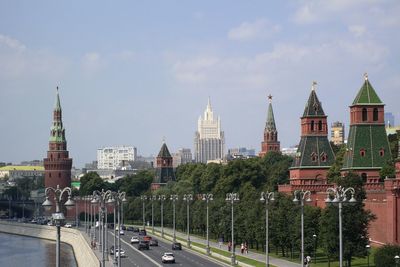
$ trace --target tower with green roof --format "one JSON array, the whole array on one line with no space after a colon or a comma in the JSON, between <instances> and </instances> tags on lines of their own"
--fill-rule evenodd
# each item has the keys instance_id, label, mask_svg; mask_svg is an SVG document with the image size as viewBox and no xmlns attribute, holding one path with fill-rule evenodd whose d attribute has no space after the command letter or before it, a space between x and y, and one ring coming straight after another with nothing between
<instances>
[{"instance_id":1,"label":"tower with green roof","mask_svg":"<svg viewBox=\"0 0 400 267\"><path fill-rule=\"evenodd\" d=\"M72 160L69 156L69 153L67 149L67 142L65 136L65 129L63 125L62 118L62 111L58 89L57 87L56 101L55 106L53 112L53 122L50 131L49 145L49 149L47 153L47 158L44 159L45 177L45 187L51 187L56 188L58 184L60 188L69 187L71 186L71 176Z\"/></svg>"},{"instance_id":2,"label":"tower with green roof","mask_svg":"<svg viewBox=\"0 0 400 267\"><path fill-rule=\"evenodd\" d=\"M151 185L151 190L155 190L167 184L167 182L171 181L175 181L175 177L173 167L173 159L169 151L167 146L164 142L156 159L156 171L153 182Z\"/></svg>"},{"instance_id":3,"label":"tower with green roof","mask_svg":"<svg viewBox=\"0 0 400 267\"><path fill-rule=\"evenodd\" d=\"M268 95L269 103L268 109L267 118L264 130L264 139L262 143L261 144L261 151L259 154L260 157L264 156L264 155L270 151L280 152L280 143L278 140L278 133L275 122L273 110L272 105L272 95Z\"/></svg>"},{"instance_id":4,"label":"tower with green roof","mask_svg":"<svg viewBox=\"0 0 400 267\"><path fill-rule=\"evenodd\" d=\"M342 172L354 171L358 174L368 183L379 183L379 172L384 164L391 160L391 152L385 129L384 116L384 105L369 81L367 74L364 75L365 80L355 99L350 107L350 127L343 167Z\"/></svg>"},{"instance_id":5,"label":"tower with green roof","mask_svg":"<svg viewBox=\"0 0 400 267\"><path fill-rule=\"evenodd\" d=\"M295 159L290 169L290 185L306 185L325 184L327 183L326 176L329 169L335 160L335 156L327 137L328 132L327 121L327 117L324 112L322 105L317 96L316 91L316 82L313 82L312 89L304 110L303 116L301 118L301 139L297 151Z\"/></svg>"}]
</instances>

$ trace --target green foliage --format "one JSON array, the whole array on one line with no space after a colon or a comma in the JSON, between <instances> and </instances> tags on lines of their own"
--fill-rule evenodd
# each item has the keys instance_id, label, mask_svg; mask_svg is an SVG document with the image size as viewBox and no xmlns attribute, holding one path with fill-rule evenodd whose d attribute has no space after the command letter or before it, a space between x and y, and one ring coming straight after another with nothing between
<instances>
[{"instance_id":1,"label":"green foliage","mask_svg":"<svg viewBox=\"0 0 400 267\"><path fill-rule=\"evenodd\" d=\"M400 256L400 247L399 245L395 245L387 244L389 245L385 245L382 247L378 248L375 254L374 261L375 266L377 267L381 267L396 266L394 257L397 255Z\"/></svg>"},{"instance_id":2,"label":"green foliage","mask_svg":"<svg viewBox=\"0 0 400 267\"><path fill-rule=\"evenodd\" d=\"M336 158L334 163L330 168L327 174L327 178L329 183L334 183L341 177L341 173L340 171L343 166L344 157L346 152L346 146L344 145L341 146L335 146L339 148L338 149L335 154Z\"/></svg>"},{"instance_id":3,"label":"green foliage","mask_svg":"<svg viewBox=\"0 0 400 267\"><path fill-rule=\"evenodd\" d=\"M96 173L98 172L89 172L80 178L81 183L79 192L81 196L92 195L93 191L103 189L105 186L103 179Z\"/></svg>"},{"instance_id":4,"label":"green foliage","mask_svg":"<svg viewBox=\"0 0 400 267\"><path fill-rule=\"evenodd\" d=\"M398 134L390 134L389 136L388 134L388 139L392 156L393 160L399 157L400 157L400 155L398 155L399 147L399 142L398 144L399 138Z\"/></svg>"},{"instance_id":5,"label":"green foliage","mask_svg":"<svg viewBox=\"0 0 400 267\"><path fill-rule=\"evenodd\" d=\"M117 181L116 185L120 191L122 191L126 192L127 196L133 197L135 196L139 196L144 192L148 191L150 188L153 179L154 173L153 171L147 170L141 170L143 171L139 171L136 175L128 175L124 177L124 178Z\"/></svg>"},{"instance_id":6,"label":"green foliage","mask_svg":"<svg viewBox=\"0 0 400 267\"><path fill-rule=\"evenodd\" d=\"M394 164L394 162L390 161L383 166L379 173L381 179L385 179L386 177L390 178L394 178L396 174L396 170Z\"/></svg>"}]
</instances>

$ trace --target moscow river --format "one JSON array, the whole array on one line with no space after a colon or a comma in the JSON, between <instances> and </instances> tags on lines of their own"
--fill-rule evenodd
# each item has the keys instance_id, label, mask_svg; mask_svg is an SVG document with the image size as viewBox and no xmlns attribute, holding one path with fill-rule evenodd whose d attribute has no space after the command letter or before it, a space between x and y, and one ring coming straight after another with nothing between
<instances>
[{"instance_id":1,"label":"moscow river","mask_svg":"<svg viewBox=\"0 0 400 267\"><path fill-rule=\"evenodd\" d=\"M55 266L55 260L56 256L55 249L55 241L51 241L47 240L22 236L0 233L0 266L24 267L26 266L51 267ZM73 252L72 247L64 243L61 243L61 266L70 267L77 267Z\"/></svg>"}]
</instances>

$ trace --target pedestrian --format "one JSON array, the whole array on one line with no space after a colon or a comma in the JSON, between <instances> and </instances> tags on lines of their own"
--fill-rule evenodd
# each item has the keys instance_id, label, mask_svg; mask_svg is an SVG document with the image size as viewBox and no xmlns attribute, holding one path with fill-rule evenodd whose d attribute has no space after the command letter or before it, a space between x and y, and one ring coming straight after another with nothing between
<instances>
[{"instance_id":1,"label":"pedestrian","mask_svg":"<svg viewBox=\"0 0 400 267\"><path fill-rule=\"evenodd\" d=\"M223 241L222 236L219 240L219 248L221 248L223 243Z\"/></svg>"},{"instance_id":2,"label":"pedestrian","mask_svg":"<svg viewBox=\"0 0 400 267\"><path fill-rule=\"evenodd\" d=\"M228 251L231 251L231 248L232 244L230 240L228 243Z\"/></svg>"},{"instance_id":3,"label":"pedestrian","mask_svg":"<svg viewBox=\"0 0 400 267\"><path fill-rule=\"evenodd\" d=\"M245 249L245 253L248 254L248 246L247 242L245 242L244 249Z\"/></svg>"},{"instance_id":4,"label":"pedestrian","mask_svg":"<svg viewBox=\"0 0 400 267\"><path fill-rule=\"evenodd\" d=\"M243 243L241 243L241 247L240 248L241 250L241 254L243 254L245 249L245 247Z\"/></svg>"}]
</instances>

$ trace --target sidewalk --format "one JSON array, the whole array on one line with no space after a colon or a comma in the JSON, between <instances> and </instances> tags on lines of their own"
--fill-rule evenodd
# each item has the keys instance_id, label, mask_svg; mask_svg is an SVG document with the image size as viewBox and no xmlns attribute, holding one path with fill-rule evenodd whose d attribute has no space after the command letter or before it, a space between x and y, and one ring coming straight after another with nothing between
<instances>
[{"instance_id":1,"label":"sidewalk","mask_svg":"<svg viewBox=\"0 0 400 267\"><path fill-rule=\"evenodd\" d=\"M97 244L96 248L92 249L99 261L99 265L101 264L102 260L102 252L98 243ZM80 227L78 228L74 228L80 231L88 244L91 245L91 243L90 236L85 232L85 228ZM113 259L111 255L108 255L106 253L106 257L105 266L108 267L113 267ZM107 255L109 259L107 262Z\"/></svg>"},{"instance_id":2,"label":"sidewalk","mask_svg":"<svg viewBox=\"0 0 400 267\"><path fill-rule=\"evenodd\" d=\"M249 251L248 254L240 254L240 247L236 245L235 253L236 251L236 255L242 257L258 261L265 264L265 254L256 253ZM302 264L290 262L286 260L270 257L269 261L271 265L279 267L300 267ZM228 248L226 244L224 244L220 247L218 243L210 240L209 244L211 248L212 248L228 252ZM190 237L191 242L199 243L200 244L206 246L206 240L192 235ZM187 234L182 232L176 231L176 237L179 239L187 240ZM172 237L173 233L173 229L164 227L164 234ZM161 233L161 227L153 227L158 232L157 234ZM151 226L145 229L151 234ZM186 245L186 242L180 241L182 245ZM213 255L218 253L216 252L212 252Z\"/></svg>"}]
</instances>

